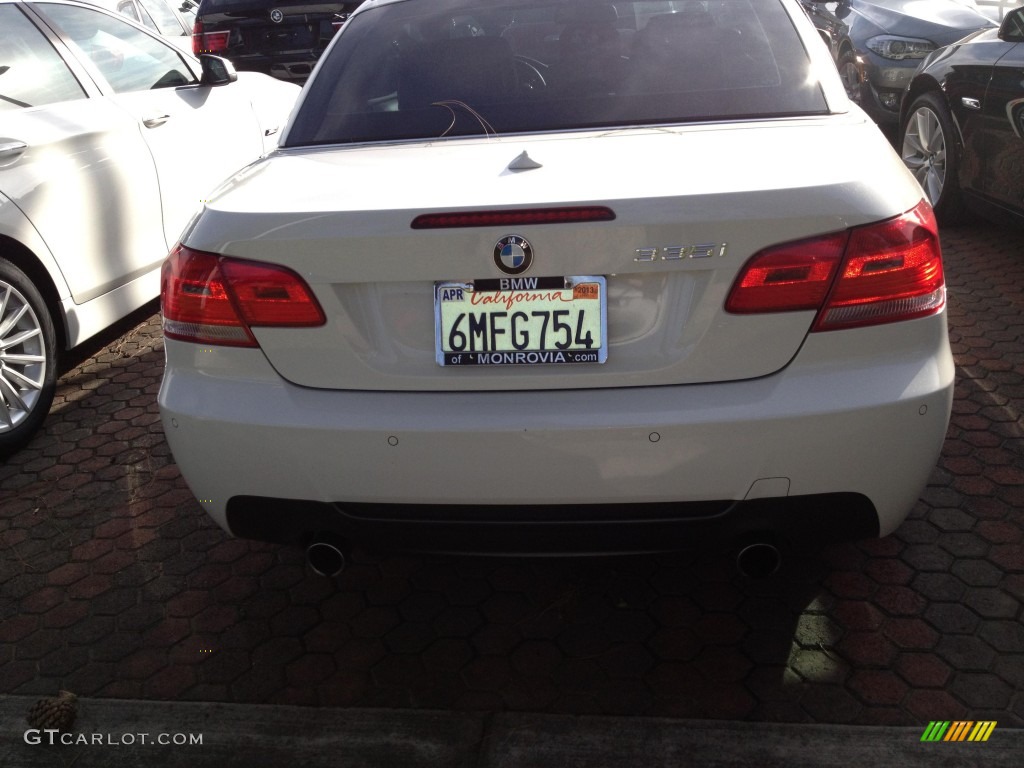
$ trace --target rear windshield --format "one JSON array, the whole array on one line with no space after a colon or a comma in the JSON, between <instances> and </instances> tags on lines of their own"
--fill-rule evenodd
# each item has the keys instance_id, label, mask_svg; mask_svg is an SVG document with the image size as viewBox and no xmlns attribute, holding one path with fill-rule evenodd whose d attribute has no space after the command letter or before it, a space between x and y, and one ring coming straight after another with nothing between
<instances>
[{"instance_id":1,"label":"rear windshield","mask_svg":"<svg viewBox=\"0 0 1024 768\"><path fill-rule=\"evenodd\" d=\"M641 0L609 3L574 0L410 0L367 10L351 19L322 63L287 138L286 146L552 131L774 116L821 114L828 111L824 95L810 72L809 59L791 20L779 0Z\"/></svg>"}]
</instances>

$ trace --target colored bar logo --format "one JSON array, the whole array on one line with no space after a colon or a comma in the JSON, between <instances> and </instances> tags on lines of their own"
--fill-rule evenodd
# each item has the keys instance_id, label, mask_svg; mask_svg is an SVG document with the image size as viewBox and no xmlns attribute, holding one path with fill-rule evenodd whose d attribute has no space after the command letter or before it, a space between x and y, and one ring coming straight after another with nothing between
<instances>
[{"instance_id":1,"label":"colored bar logo","mask_svg":"<svg viewBox=\"0 0 1024 768\"><path fill-rule=\"evenodd\" d=\"M921 742L936 742L940 741L955 742L971 741L976 742L988 741L997 724L997 721L931 721L920 738Z\"/></svg>"}]
</instances>

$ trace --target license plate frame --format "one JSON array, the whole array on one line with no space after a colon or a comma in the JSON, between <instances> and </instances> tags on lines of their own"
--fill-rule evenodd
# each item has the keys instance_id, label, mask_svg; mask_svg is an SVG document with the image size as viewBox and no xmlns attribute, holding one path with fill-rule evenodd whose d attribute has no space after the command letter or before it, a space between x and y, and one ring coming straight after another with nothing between
<instances>
[{"instance_id":1,"label":"license plate frame","mask_svg":"<svg viewBox=\"0 0 1024 768\"><path fill-rule=\"evenodd\" d=\"M444 367L488 366L580 365L605 363L607 359L607 285L605 276L580 275L525 278L489 278L470 281L442 281L434 284L435 357L437 364ZM471 307L475 317L458 320L456 316Z\"/></svg>"}]
</instances>

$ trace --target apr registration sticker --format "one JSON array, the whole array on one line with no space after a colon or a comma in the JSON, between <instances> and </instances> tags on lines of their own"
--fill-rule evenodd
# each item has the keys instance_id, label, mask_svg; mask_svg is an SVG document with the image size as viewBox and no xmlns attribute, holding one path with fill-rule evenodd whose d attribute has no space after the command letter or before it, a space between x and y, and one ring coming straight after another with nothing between
<instances>
[{"instance_id":1,"label":"apr registration sticker","mask_svg":"<svg viewBox=\"0 0 1024 768\"><path fill-rule=\"evenodd\" d=\"M461 282L438 283L435 287L435 316L436 360L441 365L520 365L604 363L607 357L606 328L606 283L604 277L594 276L553 277L514 277Z\"/></svg>"}]
</instances>

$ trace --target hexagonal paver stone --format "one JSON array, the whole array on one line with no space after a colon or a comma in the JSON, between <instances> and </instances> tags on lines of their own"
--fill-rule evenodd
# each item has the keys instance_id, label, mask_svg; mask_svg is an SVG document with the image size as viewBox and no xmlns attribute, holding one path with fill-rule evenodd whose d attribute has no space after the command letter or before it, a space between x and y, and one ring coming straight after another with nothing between
<instances>
[{"instance_id":1,"label":"hexagonal paver stone","mask_svg":"<svg viewBox=\"0 0 1024 768\"><path fill-rule=\"evenodd\" d=\"M982 671L990 668L995 658L995 653L991 647L978 637L971 635L949 635L941 638L936 650L939 655L958 670Z\"/></svg>"},{"instance_id":2,"label":"hexagonal paver stone","mask_svg":"<svg viewBox=\"0 0 1024 768\"><path fill-rule=\"evenodd\" d=\"M512 675L512 671L507 659L501 656L482 656L467 664L461 671L461 677L471 690L496 691L506 684Z\"/></svg>"},{"instance_id":3,"label":"hexagonal paver stone","mask_svg":"<svg viewBox=\"0 0 1024 768\"><path fill-rule=\"evenodd\" d=\"M941 688L947 684L952 675L953 671L950 665L934 654L928 653L905 653L900 655L894 667L895 671L906 680L912 686L922 688Z\"/></svg>"},{"instance_id":4,"label":"hexagonal paver stone","mask_svg":"<svg viewBox=\"0 0 1024 768\"><path fill-rule=\"evenodd\" d=\"M987 620L982 623L978 630L977 635L1002 654L1014 654L1019 655L1024 654L1024 625L1015 620L998 621L994 620Z\"/></svg>"},{"instance_id":5,"label":"hexagonal paver stone","mask_svg":"<svg viewBox=\"0 0 1024 768\"><path fill-rule=\"evenodd\" d=\"M870 668L875 667L890 668L898 653L897 647L878 632L858 632L849 632L838 645L838 651L850 661L851 665Z\"/></svg>"},{"instance_id":6,"label":"hexagonal paver stone","mask_svg":"<svg viewBox=\"0 0 1024 768\"><path fill-rule=\"evenodd\" d=\"M999 709L1007 706L1014 691L1013 687L992 673L980 673L960 672L955 674L952 682L949 686L948 690L966 703L970 707L974 708Z\"/></svg>"},{"instance_id":7,"label":"hexagonal paver stone","mask_svg":"<svg viewBox=\"0 0 1024 768\"><path fill-rule=\"evenodd\" d=\"M910 567L918 571L933 571L945 574L953 563L955 559L953 555L935 543L926 543L924 544L913 544L907 547L900 555L901 559Z\"/></svg>"},{"instance_id":8,"label":"hexagonal paver stone","mask_svg":"<svg viewBox=\"0 0 1024 768\"><path fill-rule=\"evenodd\" d=\"M881 670L857 670L850 676L849 687L867 704L871 706L895 706L900 704L909 689L905 681L893 672Z\"/></svg>"},{"instance_id":9,"label":"hexagonal paver stone","mask_svg":"<svg viewBox=\"0 0 1024 768\"><path fill-rule=\"evenodd\" d=\"M930 605L924 612L924 618L941 633L948 634L972 634L980 623L978 615L960 603L944 603L938 602Z\"/></svg>"},{"instance_id":10,"label":"hexagonal paver stone","mask_svg":"<svg viewBox=\"0 0 1024 768\"><path fill-rule=\"evenodd\" d=\"M967 588L965 584L956 577L946 573L919 572L910 584L913 588L930 600L937 601L959 601L965 593Z\"/></svg>"},{"instance_id":11,"label":"hexagonal paver stone","mask_svg":"<svg viewBox=\"0 0 1024 768\"><path fill-rule=\"evenodd\" d=\"M901 617L886 618L881 631L901 649L926 649L933 648L939 640L940 634L931 626L922 619Z\"/></svg>"},{"instance_id":12,"label":"hexagonal paver stone","mask_svg":"<svg viewBox=\"0 0 1024 768\"><path fill-rule=\"evenodd\" d=\"M809 683L844 683L849 676L850 672L850 666L833 652L826 652L822 650L813 650L801 649L794 652L790 658L789 667Z\"/></svg>"},{"instance_id":13,"label":"hexagonal paver stone","mask_svg":"<svg viewBox=\"0 0 1024 768\"><path fill-rule=\"evenodd\" d=\"M952 572L965 583L971 586L998 586L1004 574L1004 570L986 560L975 559L971 560L957 560L952 566Z\"/></svg>"},{"instance_id":14,"label":"hexagonal paver stone","mask_svg":"<svg viewBox=\"0 0 1024 768\"><path fill-rule=\"evenodd\" d=\"M1021 608L1021 601L1009 594L999 589L991 588L971 588L966 591L963 600L966 605L984 618L995 619L1001 618L1012 619L1019 615Z\"/></svg>"},{"instance_id":15,"label":"hexagonal paver stone","mask_svg":"<svg viewBox=\"0 0 1024 768\"><path fill-rule=\"evenodd\" d=\"M831 685L818 684L808 686L800 700L800 705L811 717L820 722L847 723L854 722L863 710L863 705L848 691L843 687Z\"/></svg>"}]
</instances>

